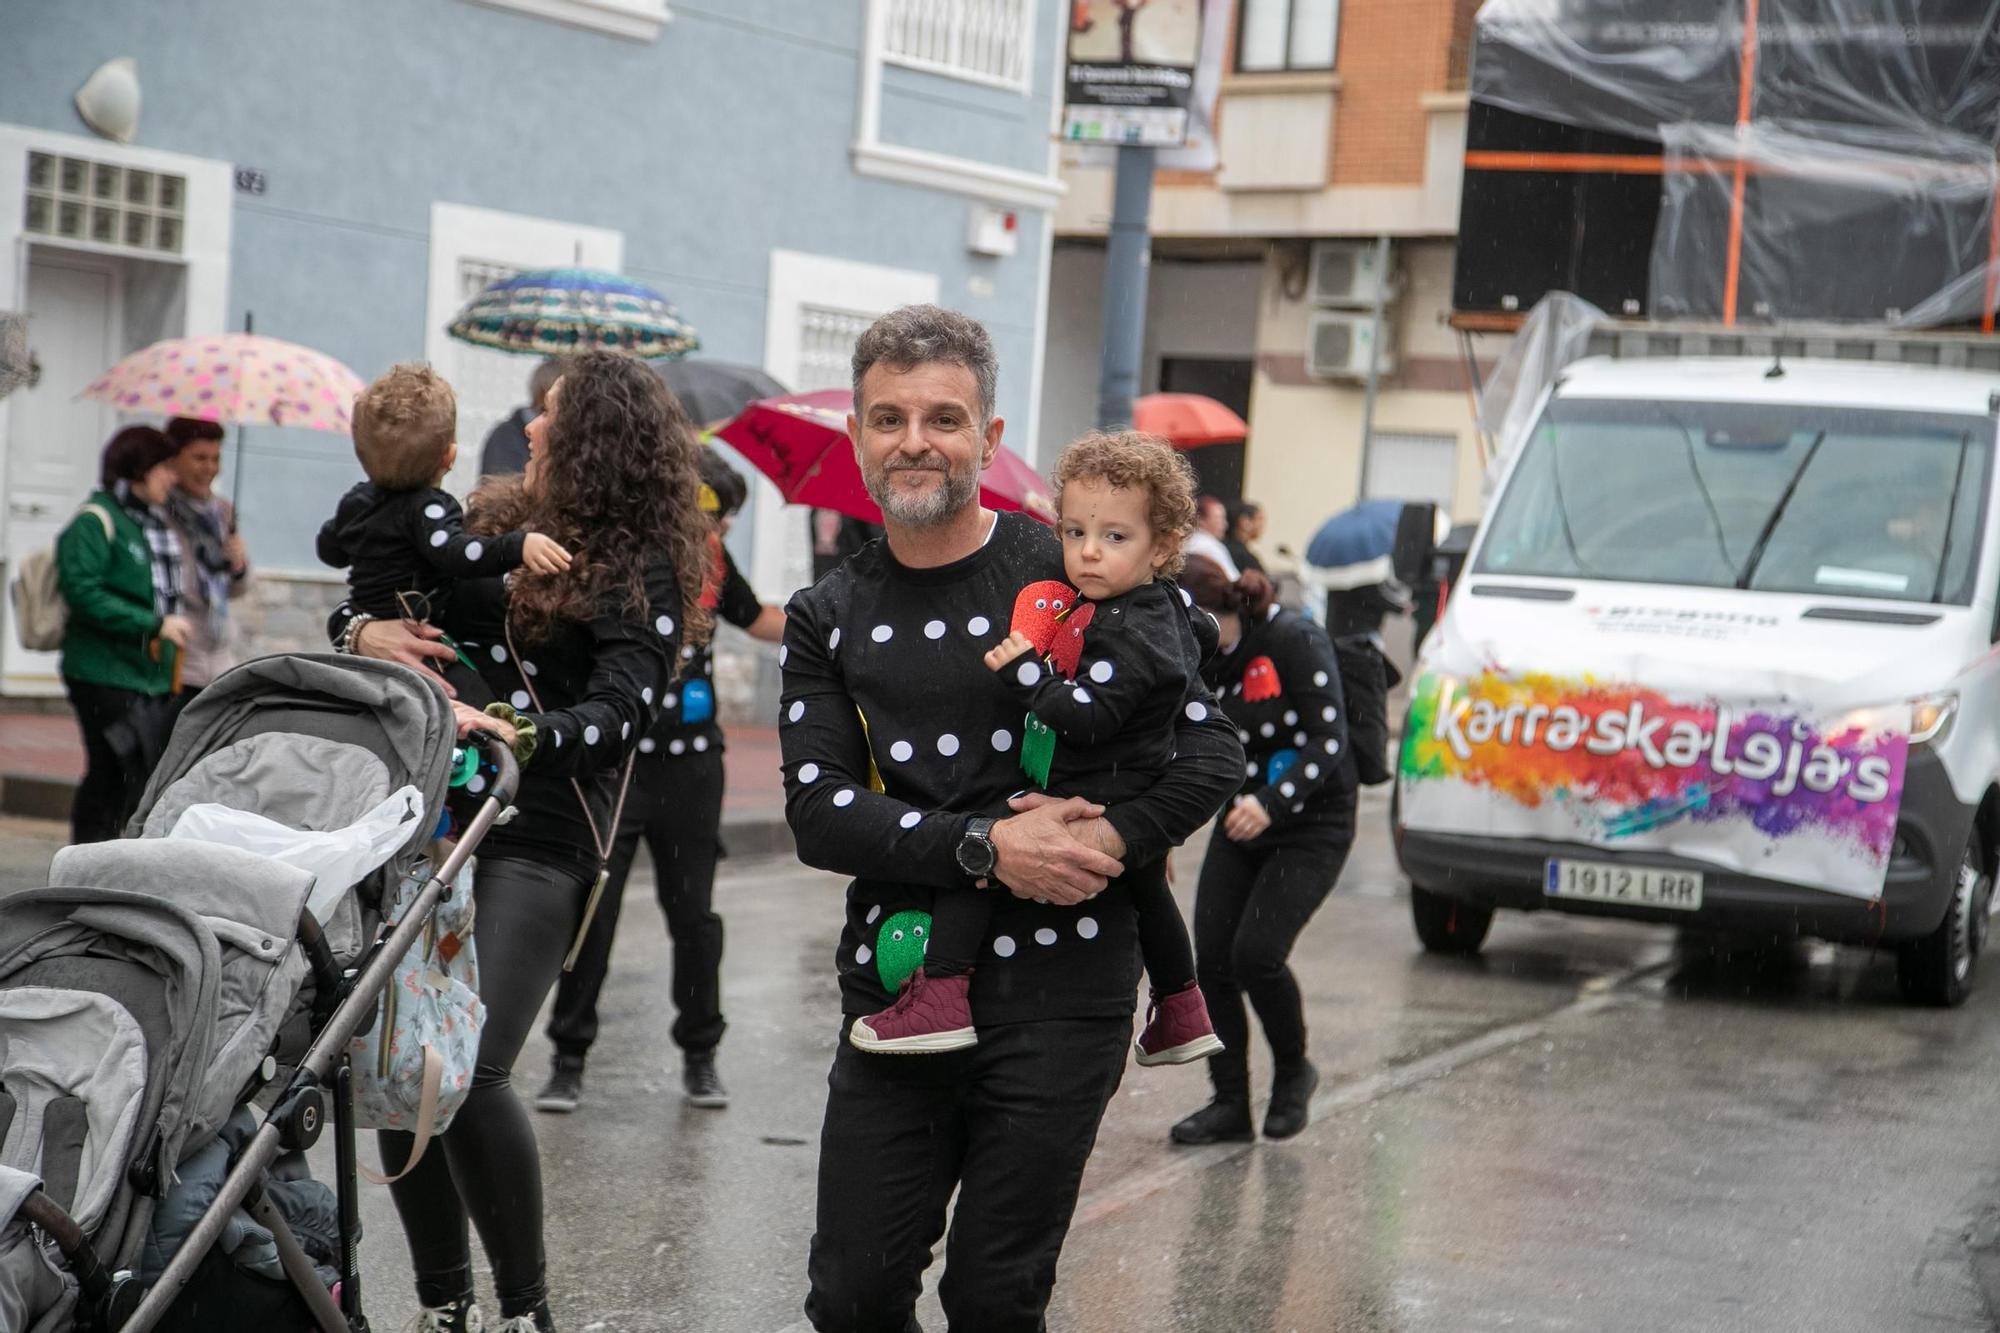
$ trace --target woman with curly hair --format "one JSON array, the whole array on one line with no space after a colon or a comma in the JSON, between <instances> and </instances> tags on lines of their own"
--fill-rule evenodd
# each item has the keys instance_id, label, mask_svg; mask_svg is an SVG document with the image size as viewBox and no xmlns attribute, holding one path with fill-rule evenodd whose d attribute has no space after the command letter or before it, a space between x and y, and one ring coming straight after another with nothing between
<instances>
[{"instance_id":1,"label":"woman with curly hair","mask_svg":"<svg viewBox=\"0 0 2000 1333\"><path fill-rule=\"evenodd\" d=\"M654 723L683 651L706 637L707 614L701 606L708 524L698 509L695 435L679 404L643 363L595 351L568 361L541 414L527 427L531 458L524 476L490 480L471 497L466 530L476 534L539 531L573 555L568 572L461 579L442 601L439 626L339 609L330 628L345 649L414 665L456 656L439 638L448 632L497 701L483 712L457 702L461 733L485 728L510 741L523 765L517 819L488 833L478 861L476 934L485 1022L471 1091L446 1132L391 1188L408 1236L422 1310L415 1327L425 1333L458 1333L478 1326L466 1223L476 1227L492 1265L504 1333L544 1333L554 1327L547 1302L540 1165L530 1117L508 1083L512 1066L579 932L613 840L631 754ZM382 1156L393 1170L408 1163L410 1135L383 1132Z\"/></svg>"}]
</instances>

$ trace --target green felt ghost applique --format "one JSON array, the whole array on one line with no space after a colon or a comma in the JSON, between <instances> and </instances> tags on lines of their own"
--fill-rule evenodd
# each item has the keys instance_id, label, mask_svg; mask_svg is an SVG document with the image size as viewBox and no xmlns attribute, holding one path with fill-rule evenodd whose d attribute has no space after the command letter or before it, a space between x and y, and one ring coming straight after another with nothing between
<instances>
[{"instance_id":1,"label":"green felt ghost applique","mask_svg":"<svg viewBox=\"0 0 2000 1333\"><path fill-rule=\"evenodd\" d=\"M931 914L907 909L890 916L882 923L876 939L875 958L878 974L885 990L894 995L908 977L922 965L932 922Z\"/></svg>"}]
</instances>

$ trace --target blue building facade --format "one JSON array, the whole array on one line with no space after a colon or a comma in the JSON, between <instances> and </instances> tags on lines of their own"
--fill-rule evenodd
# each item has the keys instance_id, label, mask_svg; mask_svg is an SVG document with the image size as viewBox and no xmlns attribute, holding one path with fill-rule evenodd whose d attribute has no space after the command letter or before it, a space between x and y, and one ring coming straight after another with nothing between
<instances>
[{"instance_id":1,"label":"blue building facade","mask_svg":"<svg viewBox=\"0 0 2000 1333\"><path fill-rule=\"evenodd\" d=\"M1029 454L1045 332L1050 210L1059 196L1050 142L1066 5L1059 0L381 0L275 5L259 0L8 0L0 17L0 306L29 312L41 381L0 402L0 476L10 503L0 539L10 564L47 541L81 496L114 417L73 394L114 359L159 337L254 327L332 354L368 378L399 359L431 359L460 389L463 485L487 428L522 402L532 361L452 344L442 327L470 292L515 268L577 262L623 271L668 293L701 334L704 357L760 365L797 389L843 384L851 339L877 312L911 299L935 299L983 319L1002 354L1001 405L1013 446ZM328 575L314 568L311 535L358 470L345 437L261 428L238 450L242 528L266 580L263 647L294 638ZM810 569L806 521L765 493L731 540L768 599L780 600ZM127 144L90 131L74 100L95 69L121 57L133 61L142 102ZM9 687L30 689L54 669L7 637Z\"/></svg>"}]
</instances>

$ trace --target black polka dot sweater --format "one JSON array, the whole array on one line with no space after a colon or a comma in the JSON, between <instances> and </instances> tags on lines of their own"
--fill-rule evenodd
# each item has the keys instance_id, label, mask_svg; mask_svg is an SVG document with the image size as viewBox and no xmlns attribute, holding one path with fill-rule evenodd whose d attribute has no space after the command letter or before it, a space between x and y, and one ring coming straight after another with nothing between
<instances>
[{"instance_id":1,"label":"black polka dot sweater","mask_svg":"<svg viewBox=\"0 0 2000 1333\"><path fill-rule=\"evenodd\" d=\"M572 780L581 783L599 833L609 840L617 787L625 761L656 722L682 643L680 587L672 565L662 559L647 567L645 608L625 607L622 596L609 599L588 622L559 621L545 640L508 643L505 624L507 581L496 577L458 582L438 624L454 638L494 698L508 702L537 725L538 749L523 771L514 820L491 830L481 848L482 856L512 856L564 865L593 876L599 857ZM343 603L328 625L335 642L344 630L352 609Z\"/></svg>"},{"instance_id":2,"label":"black polka dot sweater","mask_svg":"<svg viewBox=\"0 0 2000 1333\"><path fill-rule=\"evenodd\" d=\"M384 618L407 614L397 594L420 593L427 602L436 603L451 580L502 575L520 566L525 538L523 532L480 537L464 532L462 510L454 498L442 490L388 491L364 480L343 495L334 516L323 525L316 540L319 559L332 567L349 569L350 604L369 615ZM433 605L415 608L419 615L440 610Z\"/></svg>"},{"instance_id":3,"label":"black polka dot sweater","mask_svg":"<svg viewBox=\"0 0 2000 1333\"><path fill-rule=\"evenodd\" d=\"M721 751L725 737L717 719L718 701L714 687L711 645L683 643L679 650L681 671L664 695L656 725L640 743L641 768L685 756ZM717 573L704 599L717 619L747 630L764 610L754 590L718 542Z\"/></svg>"},{"instance_id":4,"label":"black polka dot sweater","mask_svg":"<svg viewBox=\"0 0 2000 1333\"><path fill-rule=\"evenodd\" d=\"M1164 772L1173 753L1175 726L1187 701L1189 682L1199 675L1198 648L1181 633L1189 618L1185 596L1173 583L1159 580L1104 601L1066 602L1067 587L1059 583L1025 589L1018 598L1013 620L1028 623L1039 652L1025 652L997 673L1020 707L1056 734L1047 790L1060 795L1081 795L1099 803L1130 799L1148 789Z\"/></svg>"},{"instance_id":5,"label":"black polka dot sweater","mask_svg":"<svg viewBox=\"0 0 2000 1333\"><path fill-rule=\"evenodd\" d=\"M1247 623L1236 646L1210 662L1204 672L1245 747L1245 757L1239 773L1241 794L1257 797L1273 820L1263 839L1280 841L1295 833L1306 837L1330 825L1352 828L1355 782L1348 746L1345 708L1336 656L1324 631L1305 617L1275 609L1261 622Z\"/></svg>"},{"instance_id":6,"label":"black polka dot sweater","mask_svg":"<svg viewBox=\"0 0 2000 1333\"><path fill-rule=\"evenodd\" d=\"M1060 545L1050 529L1023 515L1001 514L982 549L946 567L913 570L896 562L882 541L871 545L790 602L784 650L781 728L788 815L802 861L853 876L837 961L846 1013L863 1015L882 1008L907 965L934 888L964 886L955 854L969 817L1002 809L1009 795L1030 786L1019 765L1025 711L1015 689L986 667L983 655L1007 636L1022 592L1043 581L1064 587ZM1124 1017L1132 1013L1139 968L1131 896L1116 884L1077 908L1031 903L998 888L990 934L974 963L973 1016L983 1024L1085 1016ZM1108 817L1127 845L1127 865L1153 862L1201 826L1241 781L1243 748L1200 679L1193 678L1175 715L1172 761L1142 795L1112 804ZM1192 653L1193 631L1184 615L1162 654Z\"/></svg>"}]
</instances>

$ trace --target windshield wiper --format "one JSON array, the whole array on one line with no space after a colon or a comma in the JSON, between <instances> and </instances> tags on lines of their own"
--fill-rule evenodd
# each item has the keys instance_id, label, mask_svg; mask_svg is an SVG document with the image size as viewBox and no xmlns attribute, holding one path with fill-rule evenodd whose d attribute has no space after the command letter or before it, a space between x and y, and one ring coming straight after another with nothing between
<instances>
[{"instance_id":1,"label":"windshield wiper","mask_svg":"<svg viewBox=\"0 0 2000 1333\"><path fill-rule=\"evenodd\" d=\"M1930 600L1933 604L1941 602L1951 551L1951 541L1957 505L1961 492L1970 440L1968 435L1961 437L1961 446L1947 508L1939 558L1938 571Z\"/></svg>"},{"instance_id":2,"label":"windshield wiper","mask_svg":"<svg viewBox=\"0 0 2000 1333\"><path fill-rule=\"evenodd\" d=\"M1748 590L1756 570L1788 506L1826 437L1826 430L1820 430L1813 439L1798 467L1792 475L1758 534L1749 553L1745 566L1736 583L1737 589Z\"/></svg>"},{"instance_id":3,"label":"windshield wiper","mask_svg":"<svg viewBox=\"0 0 2000 1333\"><path fill-rule=\"evenodd\" d=\"M1669 413L1666 417L1681 433L1685 457L1691 474L1707 512L1724 567L1734 567L1722 520L1699 465L1691 428Z\"/></svg>"}]
</instances>

